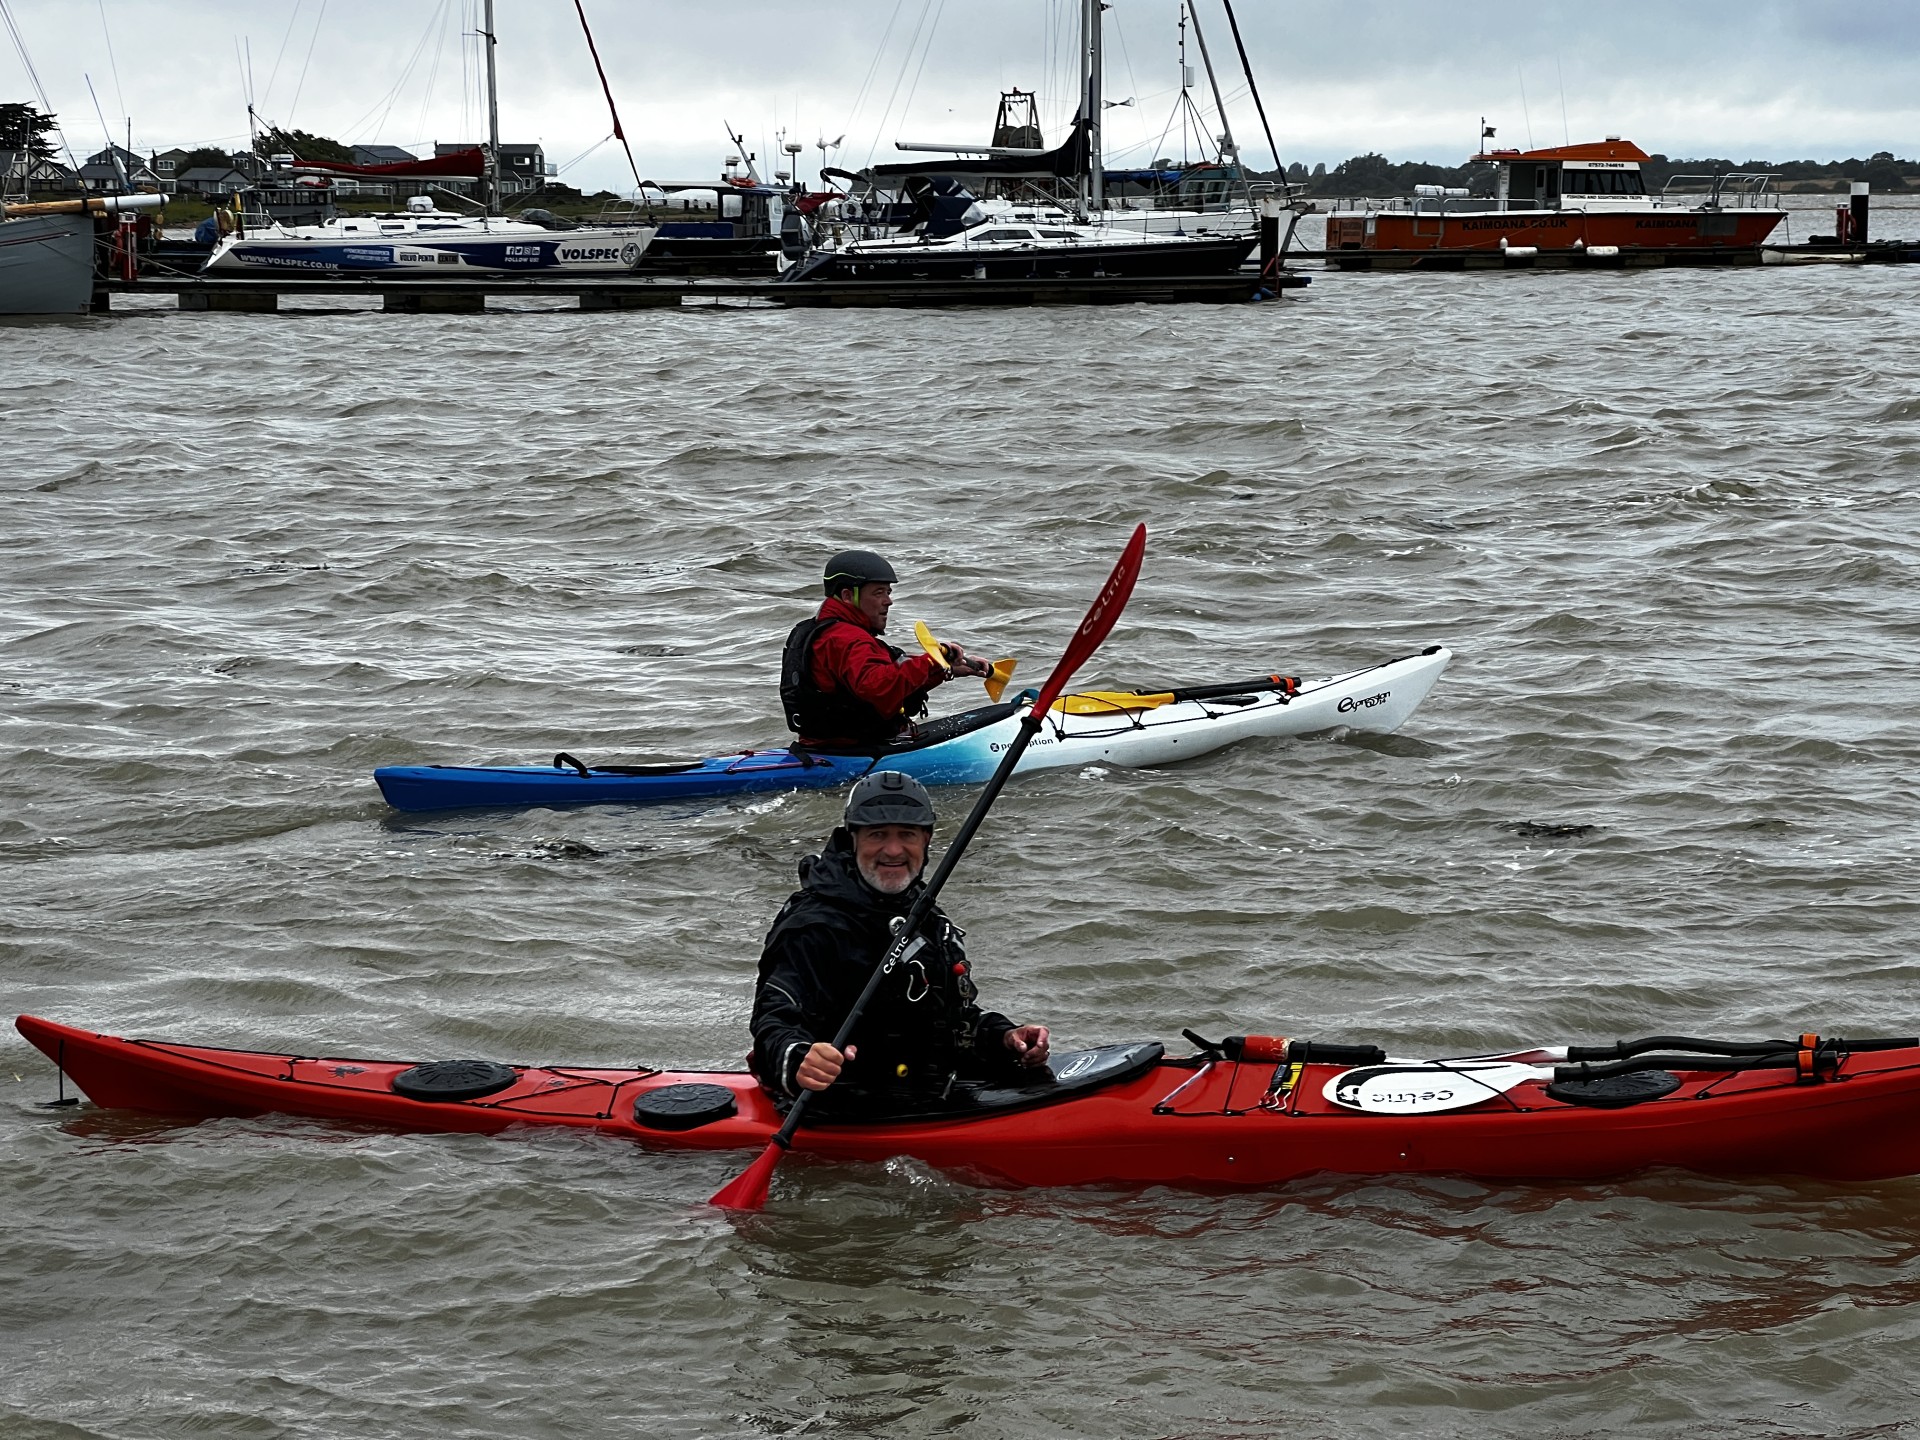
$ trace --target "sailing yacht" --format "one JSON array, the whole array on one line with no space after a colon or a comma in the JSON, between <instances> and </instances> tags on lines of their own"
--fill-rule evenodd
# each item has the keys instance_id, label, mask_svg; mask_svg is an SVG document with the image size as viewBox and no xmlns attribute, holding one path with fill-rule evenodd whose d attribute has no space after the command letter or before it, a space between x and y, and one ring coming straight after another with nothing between
<instances>
[{"instance_id":1,"label":"sailing yacht","mask_svg":"<svg viewBox=\"0 0 1920 1440\"><path fill-rule=\"evenodd\" d=\"M818 251L781 275L782 281L1011 279L1183 277L1232 273L1240 268L1257 242L1256 234L1209 236L1156 233L1128 227L1082 223L1065 210L1029 207L989 215L948 235L922 233L856 240Z\"/></svg>"},{"instance_id":2,"label":"sailing yacht","mask_svg":"<svg viewBox=\"0 0 1920 1440\"><path fill-rule=\"evenodd\" d=\"M479 273L620 273L634 270L657 231L655 224L575 224L531 211L514 220L493 213L500 199L498 102L494 58L493 0L485 0L481 34L485 41L489 145L423 159L368 165L296 159L292 168L307 183L327 183L331 177L420 181L486 179L488 213L465 214L440 210L427 195L410 196L405 211L367 215L334 215L313 224L292 225L273 220L240 224L214 247L202 269L211 273L380 273L406 275Z\"/></svg>"},{"instance_id":3,"label":"sailing yacht","mask_svg":"<svg viewBox=\"0 0 1920 1440\"><path fill-rule=\"evenodd\" d=\"M656 232L648 225L596 226L560 230L554 223L438 210L428 196L414 196L405 212L367 215L337 215L313 225L267 224L240 228L217 243L202 269L210 273L377 273L457 275L464 273L608 273L632 271Z\"/></svg>"},{"instance_id":4,"label":"sailing yacht","mask_svg":"<svg viewBox=\"0 0 1920 1440\"><path fill-rule=\"evenodd\" d=\"M1030 92L1004 92L991 145L974 147L900 141L896 148L950 156L832 173L865 192L824 206L813 229L828 242L788 274L789 279L912 277L1046 278L1054 276L1212 274L1237 269L1258 242L1263 212L1245 175L1222 107L1219 160L1189 167L1158 160L1150 170L1108 171L1102 160L1102 0L1081 0L1080 103L1065 141L1045 149ZM1182 3L1180 60L1182 113L1199 122L1191 96L1194 72L1186 63L1186 28L1192 24L1218 104L1220 97L1196 14ZM951 196L957 189L974 203L958 224L942 223L928 192ZM1283 183L1267 213L1276 213L1287 199Z\"/></svg>"}]
</instances>

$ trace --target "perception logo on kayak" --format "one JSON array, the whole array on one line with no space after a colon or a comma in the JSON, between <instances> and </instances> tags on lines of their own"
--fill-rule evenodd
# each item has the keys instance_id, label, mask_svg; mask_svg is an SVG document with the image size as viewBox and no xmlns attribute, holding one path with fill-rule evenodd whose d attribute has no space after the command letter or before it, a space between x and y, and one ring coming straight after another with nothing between
<instances>
[{"instance_id":1,"label":"perception logo on kayak","mask_svg":"<svg viewBox=\"0 0 1920 1440\"><path fill-rule=\"evenodd\" d=\"M1391 690L1386 690L1364 698L1342 697L1336 708L1339 713L1350 713L1382 704L1391 697Z\"/></svg>"},{"instance_id":2,"label":"perception logo on kayak","mask_svg":"<svg viewBox=\"0 0 1920 1440\"><path fill-rule=\"evenodd\" d=\"M1031 743L1031 748L1038 748L1056 743L1055 737L1041 733L1035 737ZM999 753L1009 747L1012 742L1005 742L995 741L989 743L989 749L991 753Z\"/></svg>"}]
</instances>

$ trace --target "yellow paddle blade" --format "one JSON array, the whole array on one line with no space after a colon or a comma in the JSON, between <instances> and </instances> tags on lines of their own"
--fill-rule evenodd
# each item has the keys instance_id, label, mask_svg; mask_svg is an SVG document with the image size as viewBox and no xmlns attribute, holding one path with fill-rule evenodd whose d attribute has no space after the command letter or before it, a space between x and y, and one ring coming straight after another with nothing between
<instances>
[{"instance_id":1,"label":"yellow paddle blade","mask_svg":"<svg viewBox=\"0 0 1920 1440\"><path fill-rule=\"evenodd\" d=\"M914 633L923 650L946 670L950 671L951 666L940 644L924 621L916 621L914 625Z\"/></svg>"},{"instance_id":2,"label":"yellow paddle blade","mask_svg":"<svg viewBox=\"0 0 1920 1440\"><path fill-rule=\"evenodd\" d=\"M1006 658L992 662L990 673L982 680L991 702L999 703L1018 662L1013 658Z\"/></svg>"},{"instance_id":3,"label":"yellow paddle blade","mask_svg":"<svg viewBox=\"0 0 1920 1440\"><path fill-rule=\"evenodd\" d=\"M1092 691L1063 695L1053 707L1056 712L1075 714L1096 714L1149 709L1172 703L1175 697L1170 693L1146 694L1131 692Z\"/></svg>"}]
</instances>

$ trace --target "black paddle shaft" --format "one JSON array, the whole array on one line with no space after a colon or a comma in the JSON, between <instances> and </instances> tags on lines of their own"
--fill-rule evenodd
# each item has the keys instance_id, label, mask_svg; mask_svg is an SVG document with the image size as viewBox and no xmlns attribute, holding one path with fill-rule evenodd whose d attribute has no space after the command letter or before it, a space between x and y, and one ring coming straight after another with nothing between
<instances>
[{"instance_id":1,"label":"black paddle shaft","mask_svg":"<svg viewBox=\"0 0 1920 1440\"><path fill-rule=\"evenodd\" d=\"M1657 1050L1684 1051L1723 1056L1769 1055L1799 1049L1794 1040L1778 1039L1749 1042L1733 1042L1687 1036L1658 1035L1606 1045L1566 1047L1568 1062L1626 1060ZM1920 1044L1920 1038L1854 1039L1820 1039L1819 1048L1823 1051L1863 1052L1914 1047Z\"/></svg>"},{"instance_id":2,"label":"black paddle shaft","mask_svg":"<svg viewBox=\"0 0 1920 1440\"><path fill-rule=\"evenodd\" d=\"M1019 730L932 875L902 921L889 948L873 971L832 1041L833 1048L844 1052L855 1026L884 978L924 942L916 933L936 904L938 895L1014 769L1018 758L1040 728L1041 719L1036 710L1021 719ZM779 1131L772 1138L772 1143L788 1149L809 1101L816 1092L802 1088Z\"/></svg>"},{"instance_id":3,"label":"black paddle shaft","mask_svg":"<svg viewBox=\"0 0 1920 1440\"><path fill-rule=\"evenodd\" d=\"M1175 702L1203 700L1238 695L1250 695L1265 691L1278 690L1289 699L1297 691L1299 682L1297 677L1268 675L1241 682L1229 682L1189 687L1174 687L1164 692L1144 691L1139 693L1169 693Z\"/></svg>"}]
</instances>

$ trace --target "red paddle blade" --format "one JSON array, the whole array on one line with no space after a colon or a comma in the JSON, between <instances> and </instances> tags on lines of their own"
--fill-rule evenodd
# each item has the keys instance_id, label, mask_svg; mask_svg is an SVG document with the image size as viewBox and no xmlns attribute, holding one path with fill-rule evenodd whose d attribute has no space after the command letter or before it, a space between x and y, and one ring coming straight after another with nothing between
<instances>
[{"instance_id":1,"label":"red paddle blade","mask_svg":"<svg viewBox=\"0 0 1920 1440\"><path fill-rule=\"evenodd\" d=\"M1045 715L1073 675L1106 638L1127 602L1142 566L1146 541L1146 527L1141 523L1136 528L1106 583L1078 628L1035 702L1031 713L1037 716Z\"/></svg>"},{"instance_id":2,"label":"red paddle blade","mask_svg":"<svg viewBox=\"0 0 1920 1440\"><path fill-rule=\"evenodd\" d=\"M757 1211L763 1209L768 1198L771 1178L783 1152L780 1146L770 1143L763 1152L749 1167L710 1198L710 1205L732 1210Z\"/></svg>"}]
</instances>

